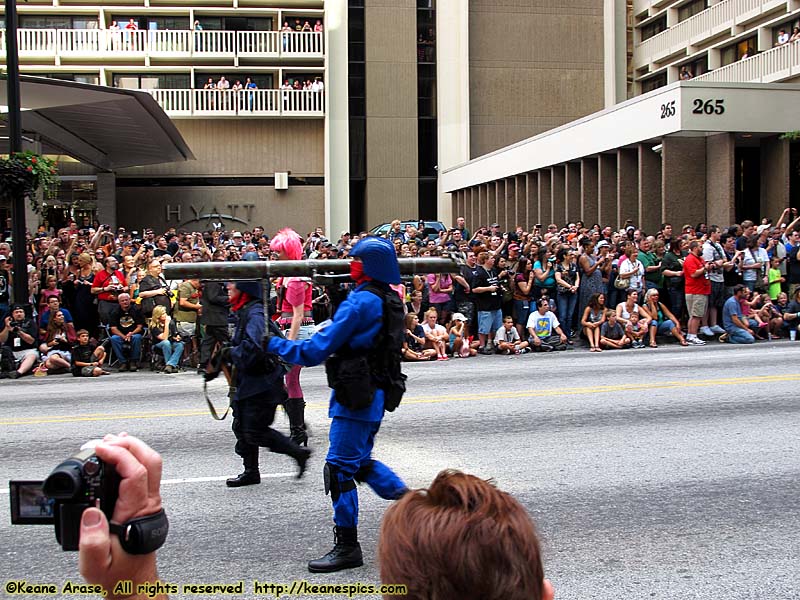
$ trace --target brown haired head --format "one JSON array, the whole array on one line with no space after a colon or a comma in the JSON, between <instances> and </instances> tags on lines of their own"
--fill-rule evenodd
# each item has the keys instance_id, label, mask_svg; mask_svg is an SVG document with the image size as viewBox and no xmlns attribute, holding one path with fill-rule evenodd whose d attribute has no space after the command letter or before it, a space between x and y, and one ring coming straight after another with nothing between
<instances>
[{"instance_id":1,"label":"brown haired head","mask_svg":"<svg viewBox=\"0 0 800 600\"><path fill-rule=\"evenodd\" d=\"M449 600L455 598L466 600L536 600L552 598L552 588L545 580L538 537L533 522L521 504L510 495L499 490L491 483L461 472L446 470L439 474L428 489L409 492L388 509L382 521L378 552L382 583L387 584L404 584L408 587L406 596L383 596L411 600Z\"/></svg>"}]
</instances>

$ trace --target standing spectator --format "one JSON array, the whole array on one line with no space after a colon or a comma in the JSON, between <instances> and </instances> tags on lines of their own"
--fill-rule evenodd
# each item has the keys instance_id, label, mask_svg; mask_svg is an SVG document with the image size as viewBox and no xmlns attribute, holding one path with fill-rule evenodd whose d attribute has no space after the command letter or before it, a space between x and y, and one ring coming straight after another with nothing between
<instances>
[{"instance_id":1,"label":"standing spectator","mask_svg":"<svg viewBox=\"0 0 800 600\"><path fill-rule=\"evenodd\" d=\"M7 258L4 254L0 254L0 322L3 322L9 313L10 291L10 270Z\"/></svg>"},{"instance_id":2,"label":"standing spectator","mask_svg":"<svg viewBox=\"0 0 800 600\"><path fill-rule=\"evenodd\" d=\"M721 310L725 300L724 268L726 261L724 250L720 244L721 232L719 226L713 225L708 229L708 238L702 246L702 258L709 268L709 279L711 283L711 293L709 297L709 305L704 318L705 325L701 328L700 332L707 337L712 337L716 334L726 333L724 329L718 325L718 315Z\"/></svg>"},{"instance_id":3,"label":"standing spectator","mask_svg":"<svg viewBox=\"0 0 800 600\"><path fill-rule=\"evenodd\" d=\"M727 299L723 307L723 324L727 335L725 338L721 337L719 341L728 341L734 344L751 344L755 342L755 338L754 327L756 326L755 322L745 318L741 308L741 303L748 292L747 286L743 284L739 284L734 287L734 295Z\"/></svg>"},{"instance_id":4,"label":"standing spectator","mask_svg":"<svg viewBox=\"0 0 800 600\"><path fill-rule=\"evenodd\" d=\"M794 298L796 292L800 287L800 231L792 231L788 238L788 242L786 246L787 252L786 262L787 272L788 294L790 298Z\"/></svg>"},{"instance_id":5,"label":"standing spectator","mask_svg":"<svg viewBox=\"0 0 800 600\"><path fill-rule=\"evenodd\" d=\"M199 322L203 327L203 336L200 353L200 363L199 368L204 369L209 361L215 346L225 344L230 340L228 325L228 318L230 307L228 293L224 283L216 281L207 281L202 284L202 292L200 302L202 310L199 314ZM214 254L213 261L219 262L225 259L222 251L218 251Z\"/></svg>"},{"instance_id":6,"label":"standing spectator","mask_svg":"<svg viewBox=\"0 0 800 600\"><path fill-rule=\"evenodd\" d=\"M429 301L432 307L436 309L439 316L439 325L448 322L453 310L452 294L454 290L454 284L450 274L446 273L427 274L426 282L430 290L429 295Z\"/></svg>"},{"instance_id":7,"label":"standing spectator","mask_svg":"<svg viewBox=\"0 0 800 600\"><path fill-rule=\"evenodd\" d=\"M780 268L782 261L782 259L775 256L770 261L770 268L768 272L769 295L772 300L777 300L778 296L781 292L781 286L785 281L785 277L782 276Z\"/></svg>"},{"instance_id":8,"label":"standing spectator","mask_svg":"<svg viewBox=\"0 0 800 600\"><path fill-rule=\"evenodd\" d=\"M406 303L406 314L415 314L419 316L424 314L428 307L423 303L422 296L422 290L414 289L410 294L410 302Z\"/></svg>"},{"instance_id":9,"label":"standing spectator","mask_svg":"<svg viewBox=\"0 0 800 600\"><path fill-rule=\"evenodd\" d=\"M530 336L529 341L534 352L558 350L566 350L567 346L567 338L561 329L559 321L555 315L550 309L549 301L545 298L540 298L537 302L537 310L531 313L527 323L527 329Z\"/></svg>"},{"instance_id":10,"label":"standing spectator","mask_svg":"<svg viewBox=\"0 0 800 600\"><path fill-rule=\"evenodd\" d=\"M197 330L197 319L202 310L200 302L201 292L200 279L192 279L182 282L178 287L178 299L173 314L178 332L186 344L191 343L192 365L196 367L199 336Z\"/></svg>"},{"instance_id":11,"label":"standing spectator","mask_svg":"<svg viewBox=\"0 0 800 600\"><path fill-rule=\"evenodd\" d=\"M783 317L785 326L789 331L791 340L791 332L794 331L800 333L800 286L795 291L791 301L783 312ZM796 340L798 334L796 332L795 337L792 341Z\"/></svg>"},{"instance_id":12,"label":"standing spectator","mask_svg":"<svg viewBox=\"0 0 800 600\"><path fill-rule=\"evenodd\" d=\"M475 296L476 307L478 314L478 332L480 340L479 352L486 354L493 354L493 340L496 330L502 326L502 313L501 308L502 300L497 273L494 269L495 258L487 252L481 252L478 258L478 267L472 290Z\"/></svg>"},{"instance_id":13,"label":"standing spectator","mask_svg":"<svg viewBox=\"0 0 800 600\"><path fill-rule=\"evenodd\" d=\"M539 299L545 292L550 298L555 298L556 293L555 266L556 257L552 253L548 247L541 247L533 266L535 276L534 285L534 298Z\"/></svg>"},{"instance_id":14,"label":"standing spectator","mask_svg":"<svg viewBox=\"0 0 800 600\"><path fill-rule=\"evenodd\" d=\"M32 371L39 359L39 353L37 349L37 329L34 320L26 316L23 305L17 303L11 307L11 314L4 319L3 328L0 332L0 344L4 344L11 351L18 366L14 369L3 373L0 378L5 377L16 379Z\"/></svg>"},{"instance_id":15,"label":"standing spectator","mask_svg":"<svg viewBox=\"0 0 800 600\"><path fill-rule=\"evenodd\" d=\"M164 307L168 313L171 309L171 300L169 294L169 286L162 276L162 268L161 261L154 258L148 264L147 271L147 275L141 279L139 286L139 298L141 298L141 306L143 314L147 319L151 316L155 307L160 306Z\"/></svg>"},{"instance_id":16,"label":"standing spectator","mask_svg":"<svg viewBox=\"0 0 800 600\"><path fill-rule=\"evenodd\" d=\"M75 292L74 299L71 309L76 330L85 329L92 334L96 333L98 320L97 310L92 292L92 283L95 276L93 265L93 260L90 254L83 252L78 257L78 267L76 276L74 280Z\"/></svg>"},{"instance_id":17,"label":"standing spectator","mask_svg":"<svg viewBox=\"0 0 800 600\"><path fill-rule=\"evenodd\" d=\"M525 329L530 312L531 295L533 290L534 277L533 264L528 258L520 257L516 274L514 276L514 286L513 290L514 308L513 314L520 337L524 336Z\"/></svg>"},{"instance_id":18,"label":"standing spectator","mask_svg":"<svg viewBox=\"0 0 800 600\"><path fill-rule=\"evenodd\" d=\"M145 321L138 307L133 304L129 294L123 292L118 299L118 305L111 314L109 325L111 344L115 355L119 363L119 371L137 371L141 352L142 333L145 325Z\"/></svg>"},{"instance_id":19,"label":"standing spectator","mask_svg":"<svg viewBox=\"0 0 800 600\"><path fill-rule=\"evenodd\" d=\"M638 292L640 297L643 297L645 268L641 261L638 260L639 253L635 245L629 243L624 250L624 256L627 260L620 259L618 278L627 281L627 291L634 291Z\"/></svg>"},{"instance_id":20,"label":"standing spectator","mask_svg":"<svg viewBox=\"0 0 800 600\"><path fill-rule=\"evenodd\" d=\"M583 251L577 262L580 268L580 276L579 313L582 315L589 303L590 298L597 294L606 294L606 286L603 281L603 267L611 267L610 243L602 239L595 245L590 238L583 238L580 243ZM601 254L598 258L594 254L595 246Z\"/></svg>"},{"instance_id":21,"label":"standing spectator","mask_svg":"<svg viewBox=\"0 0 800 600\"><path fill-rule=\"evenodd\" d=\"M762 261L759 249L757 237L752 236L746 239L745 246L742 256L742 261L741 266L743 283L753 292L760 283L762 276L762 270L767 267Z\"/></svg>"},{"instance_id":22,"label":"standing spectator","mask_svg":"<svg viewBox=\"0 0 800 600\"><path fill-rule=\"evenodd\" d=\"M686 302L687 310L689 314L687 341L690 345L705 345L706 342L697 337L700 323L708 305L708 299L711 293L711 283L708 277L708 268L702 259L702 243L694 239L689 245L689 252L684 263Z\"/></svg>"},{"instance_id":23,"label":"standing spectator","mask_svg":"<svg viewBox=\"0 0 800 600\"><path fill-rule=\"evenodd\" d=\"M557 285L557 301L558 311L565 334L568 339L568 344L572 345L572 323L575 316L580 278L575 260L576 256L574 251L563 248L558 251L555 277Z\"/></svg>"},{"instance_id":24,"label":"standing spectator","mask_svg":"<svg viewBox=\"0 0 800 600\"><path fill-rule=\"evenodd\" d=\"M462 215L456 219L456 225L455 229L460 231L461 237L464 240L470 240L471 238L470 230L466 226L465 219Z\"/></svg>"},{"instance_id":25,"label":"standing spectator","mask_svg":"<svg viewBox=\"0 0 800 600\"><path fill-rule=\"evenodd\" d=\"M105 269L100 271L95 276L91 288L91 293L96 295L98 300L97 308L101 323L106 324L109 322L111 312L117 305L117 299L119 294L128 290L124 275L118 268L118 261L114 256L110 256L105 259Z\"/></svg>"}]
</instances>

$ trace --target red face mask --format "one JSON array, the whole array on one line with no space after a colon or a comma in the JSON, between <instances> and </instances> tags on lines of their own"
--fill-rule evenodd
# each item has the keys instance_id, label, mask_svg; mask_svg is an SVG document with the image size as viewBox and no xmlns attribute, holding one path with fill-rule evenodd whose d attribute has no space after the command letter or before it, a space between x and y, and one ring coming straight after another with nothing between
<instances>
[{"instance_id":1,"label":"red face mask","mask_svg":"<svg viewBox=\"0 0 800 600\"><path fill-rule=\"evenodd\" d=\"M355 282L360 284L367 277L364 273L363 263L359 261L353 260L350 264L350 276Z\"/></svg>"}]
</instances>

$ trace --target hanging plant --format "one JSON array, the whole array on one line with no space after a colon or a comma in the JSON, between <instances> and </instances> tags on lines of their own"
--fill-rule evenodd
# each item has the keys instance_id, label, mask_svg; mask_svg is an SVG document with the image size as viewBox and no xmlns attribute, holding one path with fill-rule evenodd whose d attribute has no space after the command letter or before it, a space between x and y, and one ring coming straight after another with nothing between
<instances>
[{"instance_id":1,"label":"hanging plant","mask_svg":"<svg viewBox=\"0 0 800 600\"><path fill-rule=\"evenodd\" d=\"M778 139L785 140L792 142L800 140L800 131L790 131L781 135Z\"/></svg>"},{"instance_id":2,"label":"hanging plant","mask_svg":"<svg viewBox=\"0 0 800 600\"><path fill-rule=\"evenodd\" d=\"M0 199L10 202L22 196L28 196L33 211L38 213L41 209L37 197L37 191L41 189L45 200L54 198L57 192L59 180L55 161L30 151L16 153L5 159L0 158Z\"/></svg>"}]
</instances>

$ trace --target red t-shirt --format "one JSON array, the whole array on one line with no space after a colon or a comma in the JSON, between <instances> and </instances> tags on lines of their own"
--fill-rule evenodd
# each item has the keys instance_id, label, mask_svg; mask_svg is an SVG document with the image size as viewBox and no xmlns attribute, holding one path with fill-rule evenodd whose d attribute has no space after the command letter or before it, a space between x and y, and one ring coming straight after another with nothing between
<instances>
[{"instance_id":1,"label":"red t-shirt","mask_svg":"<svg viewBox=\"0 0 800 600\"><path fill-rule=\"evenodd\" d=\"M92 284L95 288L103 288L113 284L118 283L124 286L126 285L126 280L121 271L117 270L110 274L105 268L96 274ZM106 291L98 294L98 299L111 302L115 302L120 292L114 291Z\"/></svg>"},{"instance_id":2,"label":"red t-shirt","mask_svg":"<svg viewBox=\"0 0 800 600\"><path fill-rule=\"evenodd\" d=\"M701 257L697 257L690 252L685 259L684 266L685 294L691 294L710 295L712 287L710 280L706 278L702 273L698 278L691 275L706 264Z\"/></svg>"}]
</instances>

